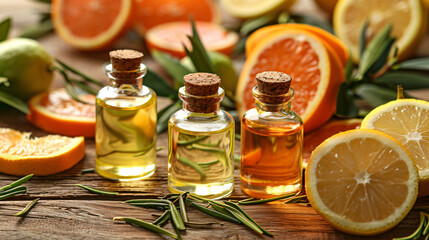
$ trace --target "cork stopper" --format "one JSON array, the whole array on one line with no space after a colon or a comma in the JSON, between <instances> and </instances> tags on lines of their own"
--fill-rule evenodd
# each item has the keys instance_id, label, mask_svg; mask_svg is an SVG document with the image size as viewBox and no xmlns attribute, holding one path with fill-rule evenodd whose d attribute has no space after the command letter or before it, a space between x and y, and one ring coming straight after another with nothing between
<instances>
[{"instance_id":1,"label":"cork stopper","mask_svg":"<svg viewBox=\"0 0 429 240\"><path fill-rule=\"evenodd\" d=\"M209 113L217 111L219 108L219 104L223 97L223 91L219 95L219 88L221 80L220 77L215 74L207 73L194 73L192 74L188 74L184 76L184 85L185 85L183 93L179 91L180 98L184 101L184 105L187 110L192 112L203 113Z\"/></svg>"},{"instance_id":2,"label":"cork stopper","mask_svg":"<svg viewBox=\"0 0 429 240\"><path fill-rule=\"evenodd\" d=\"M207 73L191 73L193 74L188 74L184 76L184 83L187 94L188 93L192 95L199 96L208 96L213 95L217 93L220 85L221 80L220 77L215 74Z\"/></svg>"},{"instance_id":3,"label":"cork stopper","mask_svg":"<svg viewBox=\"0 0 429 240\"><path fill-rule=\"evenodd\" d=\"M111 64L112 62L112 66L115 70L122 71L130 71L134 70L139 69L143 56L144 55L140 52L133 50L127 49L123 49L125 50L118 50L112 51L109 53Z\"/></svg>"},{"instance_id":4,"label":"cork stopper","mask_svg":"<svg viewBox=\"0 0 429 240\"><path fill-rule=\"evenodd\" d=\"M258 85L258 90L262 93L268 95L282 95L288 93L292 79L290 76L284 73L275 71L267 71L265 72L257 73L256 78Z\"/></svg>"}]
</instances>

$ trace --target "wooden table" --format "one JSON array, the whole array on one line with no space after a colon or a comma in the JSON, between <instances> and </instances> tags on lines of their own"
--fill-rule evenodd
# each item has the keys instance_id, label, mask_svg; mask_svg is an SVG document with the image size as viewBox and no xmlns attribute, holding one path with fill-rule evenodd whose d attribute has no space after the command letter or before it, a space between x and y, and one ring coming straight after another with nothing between
<instances>
[{"instance_id":1,"label":"wooden table","mask_svg":"<svg viewBox=\"0 0 429 240\"><path fill-rule=\"evenodd\" d=\"M116 182L104 179L95 173L81 174L82 169L94 167L95 153L93 139L86 139L86 157L71 169L62 173L47 177L34 177L26 184L28 193L0 202L0 239L163 239L158 235L126 224L113 222L112 218L118 216L135 217L149 221L157 219L150 214L161 213L157 210L145 209L124 204L124 200L135 198L155 198L169 193L167 187L167 149L160 151L157 156L157 170L153 176L145 180L133 182ZM280 202L242 207L259 223L275 235L275 239L359 239L359 237L347 235L334 229L310 207L296 204L285 205ZM107 52L88 53L76 51L52 34L39 40L50 54L101 80L106 79L101 65L108 60ZM263 238L243 226L225 222L223 226L218 225L213 229L188 229L183 235L183 239L256 239ZM19 29L35 19L34 15L29 14L34 3L23 1L7 2L3 0L0 4L0 20L6 15L11 15L16 20L12 34L16 35ZM0 126L33 132L35 136L47 135L26 121L25 116L8 107L0 107ZM419 221L417 212L411 212L403 222L389 232L371 238L376 239L388 239L409 235L417 226ZM92 194L74 185L77 183L102 189L121 192L118 196L109 196ZM129 37L120 41L114 48L132 48L143 51L141 39ZM24 219L13 216L34 198L40 198L39 202ZM211 217L189 208L190 220L201 221L211 221ZM238 173L236 172L235 187L231 199L242 199L247 197L240 191ZM19 178L12 176L0 174L0 187ZM159 135L157 146L167 146L167 133ZM148 67L158 72L162 70L149 58L144 59ZM60 76L56 76L52 87L60 87L62 83ZM169 100L159 99L159 107L165 106ZM427 198L417 200L419 205L429 202ZM241 66L242 60L236 60L237 66ZM236 153L241 145L236 141ZM169 223L166 228L173 231Z\"/></svg>"}]
</instances>

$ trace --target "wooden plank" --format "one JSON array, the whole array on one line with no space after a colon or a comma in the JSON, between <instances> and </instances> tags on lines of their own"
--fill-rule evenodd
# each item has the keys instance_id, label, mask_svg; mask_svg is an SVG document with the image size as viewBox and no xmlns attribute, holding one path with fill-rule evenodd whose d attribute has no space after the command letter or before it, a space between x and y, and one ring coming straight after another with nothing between
<instances>
[{"instance_id":1,"label":"wooden plank","mask_svg":"<svg viewBox=\"0 0 429 240\"><path fill-rule=\"evenodd\" d=\"M1 203L0 210L2 217L0 224L0 239L22 239L26 238L37 239L157 239L163 239L149 231L121 223L113 222L112 218L117 216L134 217L147 221L152 221L157 218L152 213L161 214L162 210L145 209L128 205L119 201L42 200L41 200L25 218L12 216L26 205L29 201L6 201ZM253 217L255 221L275 235L275 239L358 239L358 237L348 235L335 230L310 207L295 204L287 205L277 203L243 207L248 214ZM184 239L260 239L261 237L243 226L227 222L219 221L225 225L217 225L212 229L194 229L190 228L183 233ZM412 213L403 222L391 231L379 236L364 239L387 239L409 235L418 224L417 213ZM199 222L212 222L214 219L192 208L188 208L189 220ZM173 232L171 225L167 224L165 228Z\"/></svg>"}]
</instances>

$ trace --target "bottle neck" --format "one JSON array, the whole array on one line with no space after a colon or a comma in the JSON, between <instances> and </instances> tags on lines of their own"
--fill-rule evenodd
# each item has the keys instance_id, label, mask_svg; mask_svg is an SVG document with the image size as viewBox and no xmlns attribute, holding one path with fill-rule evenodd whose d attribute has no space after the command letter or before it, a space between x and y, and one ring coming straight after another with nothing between
<instances>
[{"instance_id":1,"label":"bottle neck","mask_svg":"<svg viewBox=\"0 0 429 240\"><path fill-rule=\"evenodd\" d=\"M207 96L198 96L192 95L186 92L185 87L181 87L179 90L179 97L183 102L183 109L191 113L208 114L213 114L218 112L220 108L220 103L224 96L224 90L221 88L219 88L218 93L213 95Z\"/></svg>"},{"instance_id":2,"label":"bottle neck","mask_svg":"<svg viewBox=\"0 0 429 240\"><path fill-rule=\"evenodd\" d=\"M110 82L110 86L117 88L122 91L141 91L143 84L143 78L147 72L147 68L144 64L140 64L140 67L137 69L129 71L119 71L113 68L112 64L106 65L106 73L109 78Z\"/></svg>"},{"instance_id":3,"label":"bottle neck","mask_svg":"<svg viewBox=\"0 0 429 240\"><path fill-rule=\"evenodd\" d=\"M278 112L284 114L288 114L291 110L291 102L294 96L294 90L290 87L288 93L281 95L269 95L262 93L259 91L257 86L255 86L252 91L253 96L255 99L255 107L259 114L262 114L266 112Z\"/></svg>"}]
</instances>

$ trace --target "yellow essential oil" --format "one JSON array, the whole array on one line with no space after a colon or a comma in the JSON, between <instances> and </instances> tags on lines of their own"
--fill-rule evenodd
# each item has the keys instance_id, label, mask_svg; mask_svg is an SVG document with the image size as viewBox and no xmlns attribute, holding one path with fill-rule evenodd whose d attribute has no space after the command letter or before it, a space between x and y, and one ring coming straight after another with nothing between
<instances>
[{"instance_id":1,"label":"yellow essential oil","mask_svg":"<svg viewBox=\"0 0 429 240\"><path fill-rule=\"evenodd\" d=\"M183 102L183 109L178 111L171 116L168 124L169 138L168 179L168 186L170 191L174 193L190 192L208 198L217 199L229 196L233 190L234 150L235 126L233 118L226 112L219 109L219 105L224 96L223 88L219 88L220 78L214 74L202 73L197 73L184 76L185 86L179 90L179 96Z\"/></svg>"},{"instance_id":2,"label":"yellow essential oil","mask_svg":"<svg viewBox=\"0 0 429 240\"><path fill-rule=\"evenodd\" d=\"M290 110L292 100L294 93L293 89L289 88L291 79L288 75L278 72L264 72L257 75L258 84L253 90L253 95L256 101L256 107L246 112L242 119L241 126L241 162L240 173L241 187L244 193L257 198L268 198L286 194L299 192L302 188L302 159L303 137L303 126L301 118L294 112Z\"/></svg>"},{"instance_id":3,"label":"yellow essential oil","mask_svg":"<svg viewBox=\"0 0 429 240\"><path fill-rule=\"evenodd\" d=\"M143 55L138 52L130 50L119 50L119 51L110 52L112 63L106 67L106 71L111 81L111 84L101 89L96 98L96 169L97 173L106 178L123 181L142 179L148 177L154 173L156 168L155 162L156 160L156 94L149 88L142 85L142 79L147 70L145 65L140 63ZM135 63L128 63L125 61L130 61ZM115 58L120 58L120 62Z\"/></svg>"}]
</instances>

